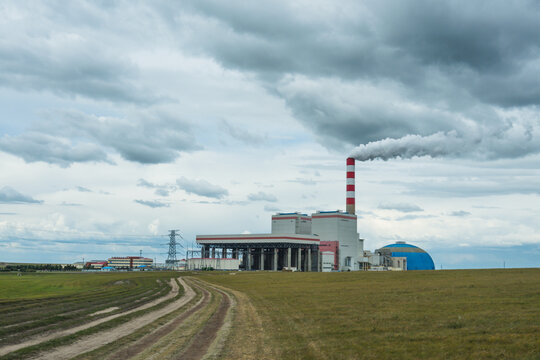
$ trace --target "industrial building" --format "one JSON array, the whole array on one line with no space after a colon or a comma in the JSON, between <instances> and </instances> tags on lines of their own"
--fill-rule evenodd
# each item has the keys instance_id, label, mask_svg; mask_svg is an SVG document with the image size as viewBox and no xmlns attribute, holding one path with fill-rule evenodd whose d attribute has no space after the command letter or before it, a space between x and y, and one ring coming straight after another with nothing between
<instances>
[{"instance_id":1,"label":"industrial building","mask_svg":"<svg viewBox=\"0 0 540 360\"><path fill-rule=\"evenodd\" d=\"M131 269L145 267L151 267L153 264L153 259L139 256L129 256L125 257L113 257L108 259L108 266L113 267L116 269Z\"/></svg>"},{"instance_id":2,"label":"industrial building","mask_svg":"<svg viewBox=\"0 0 540 360\"><path fill-rule=\"evenodd\" d=\"M104 260L89 260L91 261L87 261L84 265L85 268L90 269L98 269L98 270L108 265L108 262Z\"/></svg>"},{"instance_id":3,"label":"industrial building","mask_svg":"<svg viewBox=\"0 0 540 360\"><path fill-rule=\"evenodd\" d=\"M244 234L196 235L196 243L202 247L201 258L187 259L187 268L193 270L207 268L226 270L254 270L331 271L386 270L417 270L434 268L432 258L423 250L408 244L394 244L377 250L373 253L364 250L364 240L360 238L357 229L357 217L355 213L355 159L348 158L346 164L346 211L318 211L310 215L298 212L278 213L271 217L271 234Z\"/></svg>"},{"instance_id":4,"label":"industrial building","mask_svg":"<svg viewBox=\"0 0 540 360\"><path fill-rule=\"evenodd\" d=\"M382 269L399 270L434 270L435 268L434 263L431 257L427 252L420 248L402 241L399 241L394 244L387 245L382 248L375 250L376 258L371 260L370 263L372 268L378 267L382 267Z\"/></svg>"}]
</instances>

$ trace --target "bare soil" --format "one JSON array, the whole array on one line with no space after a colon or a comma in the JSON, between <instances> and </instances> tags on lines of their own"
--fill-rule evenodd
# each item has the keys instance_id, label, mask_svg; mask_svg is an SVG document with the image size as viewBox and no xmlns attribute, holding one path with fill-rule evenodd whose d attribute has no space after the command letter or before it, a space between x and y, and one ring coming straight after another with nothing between
<instances>
[{"instance_id":1,"label":"bare soil","mask_svg":"<svg viewBox=\"0 0 540 360\"><path fill-rule=\"evenodd\" d=\"M119 309L119 307L112 307L99 311L95 312L91 314L89 315L92 316L108 313Z\"/></svg>"},{"instance_id":2,"label":"bare soil","mask_svg":"<svg viewBox=\"0 0 540 360\"><path fill-rule=\"evenodd\" d=\"M211 317L200 332L195 337L191 343L183 353L177 358L184 360L196 360L200 359L204 356L215 339L218 332L224 324L224 320L231 304L230 298L221 290L217 290L223 295L219 306L215 313Z\"/></svg>"}]
</instances>

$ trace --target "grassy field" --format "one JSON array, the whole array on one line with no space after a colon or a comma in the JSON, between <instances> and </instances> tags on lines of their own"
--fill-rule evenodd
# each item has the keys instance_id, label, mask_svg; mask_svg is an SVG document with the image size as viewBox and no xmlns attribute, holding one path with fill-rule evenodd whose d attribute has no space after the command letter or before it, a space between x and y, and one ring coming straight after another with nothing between
<instances>
[{"instance_id":1,"label":"grassy field","mask_svg":"<svg viewBox=\"0 0 540 360\"><path fill-rule=\"evenodd\" d=\"M8 301L35 299L86 293L90 294L95 292L111 290L114 282L132 278L132 273L85 273L75 272L73 273L23 273L22 276L17 276L16 273L0 273L0 287L2 291L0 294L0 303L4 303ZM150 277L154 277L153 273L143 272L139 278ZM138 286L134 281L131 286Z\"/></svg>"},{"instance_id":2,"label":"grassy field","mask_svg":"<svg viewBox=\"0 0 540 360\"><path fill-rule=\"evenodd\" d=\"M275 353L266 358L293 359L387 359L395 358L418 359L540 359L540 269L508 269L502 270L427 271L423 272L279 273L262 272L238 273L233 276L228 273L205 273L196 277L246 294L261 317L265 347L273 349ZM241 340L250 336L247 330L245 334L236 333L229 346L251 346Z\"/></svg>"},{"instance_id":3,"label":"grassy field","mask_svg":"<svg viewBox=\"0 0 540 360\"><path fill-rule=\"evenodd\" d=\"M168 293L172 289L168 281L177 274L170 272L140 272L136 273L33 273L17 276L13 273L0 274L0 347L20 342L29 337L52 331L80 325L113 314L123 312L158 298Z\"/></svg>"},{"instance_id":4,"label":"grassy field","mask_svg":"<svg viewBox=\"0 0 540 360\"><path fill-rule=\"evenodd\" d=\"M226 345L210 358L230 359L540 359L540 269L508 269L410 272L290 273L282 272L211 272L191 273L157 272L125 273L66 273L0 274L0 347L20 346L0 359L23 359L64 346L76 346L79 340L96 336L108 331L122 336L111 343L99 342L92 348L82 348L78 354L80 359L109 359L126 358L126 351L141 359L151 356L166 359L176 358L185 351L198 352L197 342L206 340L201 331L212 329L211 320L223 304L223 289L235 299L236 307L231 312L231 332L221 340ZM33 345L25 345L26 339L92 322L101 317L107 321L67 335L61 335ZM160 303L149 303L172 292L170 280L183 275L192 295L178 307L172 303L183 298L185 289L180 288L176 296ZM145 316L152 320L124 334L119 328ZM146 302L152 307L139 309ZM208 286L206 282L217 285L218 289ZM103 314L95 313L105 309Z\"/></svg>"}]
</instances>

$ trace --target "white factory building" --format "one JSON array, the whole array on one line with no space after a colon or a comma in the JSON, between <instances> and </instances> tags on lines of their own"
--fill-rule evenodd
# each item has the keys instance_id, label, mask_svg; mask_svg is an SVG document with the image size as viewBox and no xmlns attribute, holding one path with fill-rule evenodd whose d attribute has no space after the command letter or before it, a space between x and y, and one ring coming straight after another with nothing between
<instances>
[{"instance_id":1,"label":"white factory building","mask_svg":"<svg viewBox=\"0 0 540 360\"><path fill-rule=\"evenodd\" d=\"M356 228L357 216L340 211L319 211L310 216L298 212L292 213L279 213L272 216L272 229L270 234L237 234L215 235L198 235L196 239L197 243L202 246L202 258L188 260L188 269L195 269L198 264L204 264L215 263L215 259L242 259L238 264L239 269L250 270L278 270L289 269L299 271L305 271L360 270L358 259L363 258L363 241L359 238Z\"/></svg>"},{"instance_id":2,"label":"white factory building","mask_svg":"<svg viewBox=\"0 0 540 360\"><path fill-rule=\"evenodd\" d=\"M234 262L228 262L223 259L238 259L238 269L249 270L280 270L287 269L299 271L352 271L364 269L362 262L364 258L363 240L359 238L357 230L357 217L355 213L354 186L354 159L347 159L347 183L346 187L347 195L347 211L318 211L310 215L298 212L290 213L278 213L272 216L271 233L267 234L247 234L196 235L196 243L202 246L201 258L189 259L187 267L191 269L201 268L210 263L217 265L217 258L222 259L219 263L227 264L228 270Z\"/></svg>"},{"instance_id":3,"label":"white factory building","mask_svg":"<svg viewBox=\"0 0 540 360\"><path fill-rule=\"evenodd\" d=\"M187 268L191 270L210 268L221 270L263 270L322 271L393 270L425 270L434 269L434 264L428 253L418 247L400 242L378 249L374 252L364 251L364 240L359 237L355 212L355 160L348 157L346 172L346 211L318 211L310 215L298 212L286 213L278 213L272 216L271 233L263 234L240 234L196 235L196 243L202 247L201 258L187 259Z\"/></svg>"}]
</instances>

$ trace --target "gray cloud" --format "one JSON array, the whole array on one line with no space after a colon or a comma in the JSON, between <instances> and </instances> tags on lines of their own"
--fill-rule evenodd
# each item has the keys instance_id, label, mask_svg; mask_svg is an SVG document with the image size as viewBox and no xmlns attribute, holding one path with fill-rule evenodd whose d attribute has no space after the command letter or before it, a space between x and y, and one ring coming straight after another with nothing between
<instances>
[{"instance_id":1,"label":"gray cloud","mask_svg":"<svg viewBox=\"0 0 540 360\"><path fill-rule=\"evenodd\" d=\"M151 189L155 189L154 193L159 196L163 196L164 197L169 196L170 192L172 192L176 190L176 186L175 185L167 184L156 184L149 182L142 178L138 180L137 186L149 188Z\"/></svg>"},{"instance_id":2,"label":"gray cloud","mask_svg":"<svg viewBox=\"0 0 540 360\"><path fill-rule=\"evenodd\" d=\"M321 6L297 12L296 5L284 1L260 6L246 6L244 2L232 1L226 5L210 0L189 2L192 12L181 15L185 24L196 28L200 37L184 39L184 43L220 61L224 66L255 73L266 88L284 99L296 118L315 134L325 146L342 150L354 145L367 145L353 154L359 159L366 159L420 156L469 157L485 159L512 158L540 152L540 124L536 106L540 105L540 83L536 80L540 71L540 21L540 7L536 2L520 1L509 4L503 1L493 1L488 12L483 4L460 1L437 3L426 1L403 1L396 6L376 1L340 3L340 7ZM281 19L279 28L272 21L276 18ZM451 148L458 138L459 149ZM411 143L411 135L419 141Z\"/></svg>"},{"instance_id":3,"label":"gray cloud","mask_svg":"<svg viewBox=\"0 0 540 360\"><path fill-rule=\"evenodd\" d=\"M151 188L156 188L157 186L157 185L147 181L147 180L141 178L141 179L138 180L137 185L137 186Z\"/></svg>"},{"instance_id":4,"label":"gray cloud","mask_svg":"<svg viewBox=\"0 0 540 360\"><path fill-rule=\"evenodd\" d=\"M540 195L540 187L535 179L522 179L508 178L490 179L487 177L484 179L459 179L443 181L420 181L406 184L402 183L406 189L405 194L420 196L445 197L471 197L500 196L512 194L533 194Z\"/></svg>"},{"instance_id":5,"label":"gray cloud","mask_svg":"<svg viewBox=\"0 0 540 360\"><path fill-rule=\"evenodd\" d=\"M204 180L197 180L189 179L182 177L177 179L177 183L178 187L188 193L211 198L215 198L220 199L228 195L228 191L224 188L217 185L214 185Z\"/></svg>"},{"instance_id":6,"label":"gray cloud","mask_svg":"<svg viewBox=\"0 0 540 360\"><path fill-rule=\"evenodd\" d=\"M454 211L450 213L450 216L459 217L463 217L471 215L471 213L466 211L461 210L459 211Z\"/></svg>"},{"instance_id":7,"label":"gray cloud","mask_svg":"<svg viewBox=\"0 0 540 360\"><path fill-rule=\"evenodd\" d=\"M93 192L93 191L87 188L81 186L77 186L76 189L80 192Z\"/></svg>"},{"instance_id":8,"label":"gray cloud","mask_svg":"<svg viewBox=\"0 0 540 360\"><path fill-rule=\"evenodd\" d=\"M312 179L302 178L297 178L293 180L287 180L287 182L298 183L305 185L316 185L317 183L316 181Z\"/></svg>"},{"instance_id":9,"label":"gray cloud","mask_svg":"<svg viewBox=\"0 0 540 360\"><path fill-rule=\"evenodd\" d=\"M260 201L277 202L277 198L274 195L262 192L257 192L259 193L252 193L248 195L248 200L253 201Z\"/></svg>"},{"instance_id":10,"label":"gray cloud","mask_svg":"<svg viewBox=\"0 0 540 360\"><path fill-rule=\"evenodd\" d=\"M232 125L231 123L223 119L221 123L221 128L228 134L233 138L245 144L253 146L258 146L262 145L266 142L267 138L254 133L248 131L244 128Z\"/></svg>"},{"instance_id":11,"label":"gray cloud","mask_svg":"<svg viewBox=\"0 0 540 360\"><path fill-rule=\"evenodd\" d=\"M66 167L75 162L85 162L89 161L104 162L110 162L103 148L115 150L126 160L147 164L166 163L174 161L181 153L201 149L191 133L189 124L174 117L161 113L151 115L141 114L134 115L128 119L124 118L104 117L89 115L76 111L57 111L46 114L47 122L33 124L32 130L17 136L10 136L6 135L0 139L0 150L22 157L26 162L43 161Z\"/></svg>"},{"instance_id":12,"label":"gray cloud","mask_svg":"<svg viewBox=\"0 0 540 360\"><path fill-rule=\"evenodd\" d=\"M157 188L154 193L157 195L162 196L164 197L169 196L170 192L169 190L162 188Z\"/></svg>"},{"instance_id":13,"label":"gray cloud","mask_svg":"<svg viewBox=\"0 0 540 360\"><path fill-rule=\"evenodd\" d=\"M140 85L138 68L121 49L125 46L119 38L121 23L114 21L117 27L115 36L99 31L103 29L111 30L109 21L121 11L121 6L101 7L91 2L87 2L66 6L52 3L36 5L19 4L15 12L5 11L4 24L0 29L5 40L0 45L0 86L23 90L46 91L65 96L79 96L104 101L146 104L158 101L159 97Z\"/></svg>"},{"instance_id":14,"label":"gray cloud","mask_svg":"<svg viewBox=\"0 0 540 360\"><path fill-rule=\"evenodd\" d=\"M78 203L73 203L63 202L58 205L62 206L73 207L79 207L83 205Z\"/></svg>"},{"instance_id":15,"label":"gray cloud","mask_svg":"<svg viewBox=\"0 0 540 360\"><path fill-rule=\"evenodd\" d=\"M307 8L284 0L261 5L232 0L224 4L214 0L200 0L175 4L131 5L129 19L139 17L146 27L125 19L125 2L104 5L90 2L65 5L41 4L38 9L20 4L16 12L6 12L6 25L0 28L8 39L0 47L0 84L17 89L31 89L113 102L148 105L164 97L140 86L143 74L126 50L154 42L156 38L174 38L180 52L211 58L225 67L247 73L271 93L282 98L295 117L327 147L344 151L359 145L354 154L359 159L387 159L419 156L468 157L483 159L514 158L540 152L539 129L540 82L536 81L540 68L540 21L540 5L526 0L509 3L502 0L492 1L488 12L483 4L463 0L439 3L406 0L390 5L376 1L343 1L338 7L321 2ZM60 136L62 140L30 139L30 134L1 138L0 149L22 157L27 161L47 161L65 166L78 161L106 161L105 151L90 151L89 145L115 150L125 159L142 163L172 162L182 151L192 151L198 148L187 127L174 121L159 122L154 119L101 119L103 124L87 117L76 116L78 124L85 118L85 126L68 126L40 131L40 135ZM246 144L257 145L264 137L224 121L221 128L232 137ZM73 135L80 137L81 149L68 140ZM65 149L78 150L72 158ZM159 29L159 34L144 29ZM27 21L17 21L22 15Z\"/></svg>"},{"instance_id":16,"label":"gray cloud","mask_svg":"<svg viewBox=\"0 0 540 360\"><path fill-rule=\"evenodd\" d=\"M419 212L423 211L423 209L417 205L413 204L403 203L380 203L378 207L379 209L388 210L394 210L402 212Z\"/></svg>"},{"instance_id":17,"label":"gray cloud","mask_svg":"<svg viewBox=\"0 0 540 360\"><path fill-rule=\"evenodd\" d=\"M280 209L274 206L266 205L264 207L264 211L271 212L279 212L280 210Z\"/></svg>"},{"instance_id":18,"label":"gray cloud","mask_svg":"<svg viewBox=\"0 0 540 360\"><path fill-rule=\"evenodd\" d=\"M424 219L433 218L436 216L430 215L416 215L410 214L394 219L397 221L407 221L411 220Z\"/></svg>"},{"instance_id":19,"label":"gray cloud","mask_svg":"<svg viewBox=\"0 0 540 360\"><path fill-rule=\"evenodd\" d=\"M0 191L0 203L23 204L40 204L44 202L40 200L36 200L29 196L20 193L14 189L8 186L4 186Z\"/></svg>"},{"instance_id":20,"label":"gray cloud","mask_svg":"<svg viewBox=\"0 0 540 360\"><path fill-rule=\"evenodd\" d=\"M168 207L171 205L169 204L158 201L140 200L134 200L134 202L139 203L139 204L153 208Z\"/></svg>"},{"instance_id":21,"label":"gray cloud","mask_svg":"<svg viewBox=\"0 0 540 360\"><path fill-rule=\"evenodd\" d=\"M74 144L70 141L66 139L62 139L49 135L36 132L30 132L14 137L6 135L0 138L0 150L21 157L27 162L33 162L42 161L66 167L75 162L107 162L107 155L101 148L94 144L90 143L80 143Z\"/></svg>"}]
</instances>

